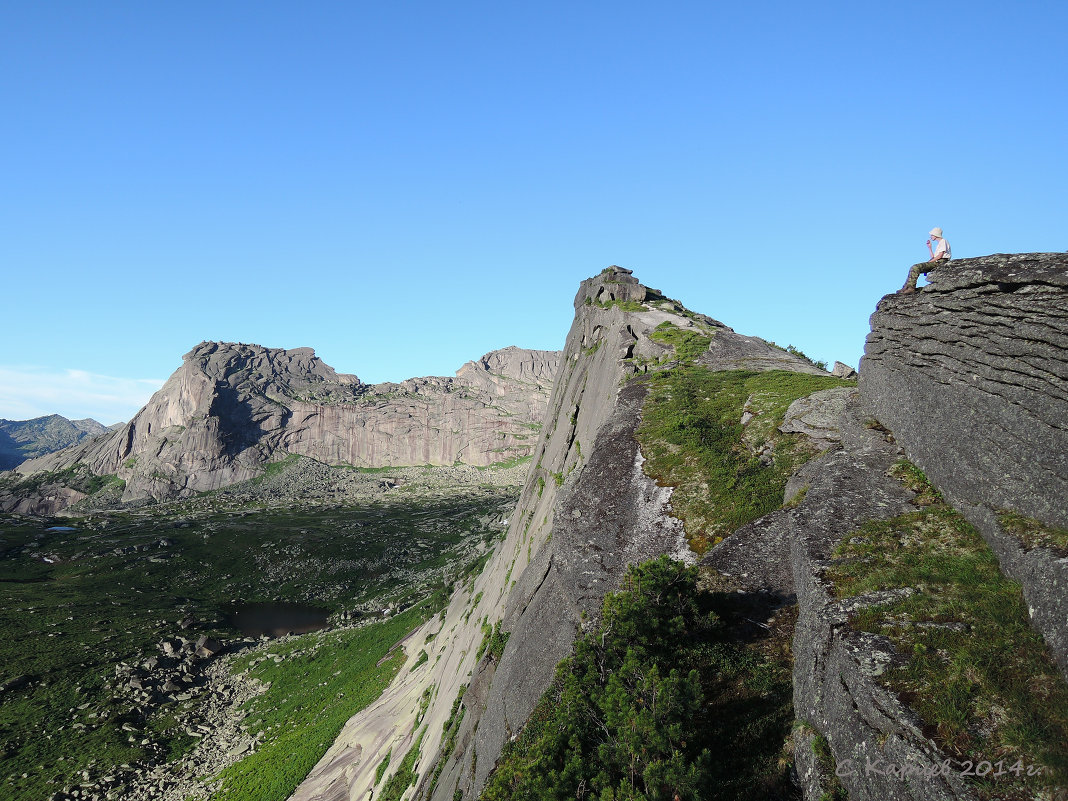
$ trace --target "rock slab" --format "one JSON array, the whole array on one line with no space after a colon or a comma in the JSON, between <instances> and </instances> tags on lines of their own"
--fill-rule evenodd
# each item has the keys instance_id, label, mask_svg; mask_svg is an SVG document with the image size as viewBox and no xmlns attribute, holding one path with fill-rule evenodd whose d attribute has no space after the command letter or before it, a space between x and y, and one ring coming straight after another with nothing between
<instances>
[{"instance_id":1,"label":"rock slab","mask_svg":"<svg viewBox=\"0 0 1068 801\"><path fill-rule=\"evenodd\" d=\"M981 532L998 557L1003 573L1020 582L1036 628L1041 632L1067 678L1068 674L1068 558L1047 548L1029 548L1000 528L998 511L1012 511L1054 527L1068 528L1068 253L1028 253L955 260L929 273L931 284L915 294L885 296L872 316L858 385L880 422L891 430L909 458Z\"/></svg>"},{"instance_id":2,"label":"rock slab","mask_svg":"<svg viewBox=\"0 0 1068 801\"><path fill-rule=\"evenodd\" d=\"M931 284L915 294L885 296L872 316L858 384L881 422L892 431L912 458L939 487L961 501L1011 510L1065 528L1068 523L1068 253L999 255L953 261L930 272Z\"/></svg>"}]
</instances>

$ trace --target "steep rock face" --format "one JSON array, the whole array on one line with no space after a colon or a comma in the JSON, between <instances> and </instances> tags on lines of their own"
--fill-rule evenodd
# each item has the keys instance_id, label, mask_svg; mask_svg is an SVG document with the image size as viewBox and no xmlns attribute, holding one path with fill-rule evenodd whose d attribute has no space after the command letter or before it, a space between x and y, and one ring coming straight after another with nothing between
<instances>
[{"instance_id":1,"label":"steep rock face","mask_svg":"<svg viewBox=\"0 0 1068 801\"><path fill-rule=\"evenodd\" d=\"M1004 573L1021 582L1037 628L1045 637L1063 671L1068 673L1068 559L1049 548L1030 548L1003 529L997 513L1008 510L1053 526L1068 526L1068 254L1033 253L955 260L929 274L932 284L914 295L888 295L873 314L860 374L860 387L879 420L891 430L907 454L980 531L998 556Z\"/></svg>"},{"instance_id":2,"label":"steep rock face","mask_svg":"<svg viewBox=\"0 0 1068 801\"><path fill-rule=\"evenodd\" d=\"M699 328L713 339L698 361L713 369L819 371L756 338L743 337L638 285L625 271L611 270L581 285L575 302L576 312L532 470L507 533L480 577L455 595L443 618L427 624L409 639L442 658L416 665L418 648L410 649L408 663L381 698L350 721L341 736L294 796L301 801L359 799L377 791L374 768L391 752L385 781L424 731L414 769L420 778L411 799L477 798L503 747L523 726L561 659L569 654L580 628L595 620L603 594L616 588L625 565L666 552L689 560L678 522L668 515L670 493L645 477L635 437L645 392L642 382L626 382L627 376L671 355L649 335L661 322ZM861 608L887 602L892 592L839 600L825 576L836 546L867 521L887 520L914 510L914 494L888 473L894 462L911 453L909 434L896 440L874 421L910 420L908 399L843 388L819 392L793 403L780 430L805 435L823 452L791 478L783 498L793 502L739 529L708 554L704 561L750 589L797 600L799 614L795 630L795 709L803 725L795 734L795 760L806 798L815 801L827 791L825 768L814 756L814 735L822 735L844 773L840 779L851 799L973 799L974 791L955 774L937 770L945 758L915 715L878 677L900 658L890 639L856 630L851 621ZM486 632L497 620L510 636L500 657L478 656ZM912 363L902 366L893 386L923 385L927 377ZM440 764L444 725L453 707L464 715ZM908 765L931 773L919 782L908 774L866 769L867 765ZM890 299L890 303L920 302L933 289L915 296ZM424 718L418 716L424 691L433 696ZM623 303L641 303L641 311L623 312ZM884 328L875 325L872 339L886 338ZM941 448L959 447L942 433ZM983 440L991 430L978 428L971 435ZM957 354L965 361L977 358L962 348ZM945 277L935 274L936 286L946 287ZM867 379L878 381L878 366ZM1012 416L1004 408L990 413Z\"/></svg>"},{"instance_id":3,"label":"steep rock face","mask_svg":"<svg viewBox=\"0 0 1068 801\"><path fill-rule=\"evenodd\" d=\"M877 679L898 657L894 644L884 637L853 629L849 622L861 608L887 602L901 590L889 590L849 599L838 599L824 577L836 545L867 521L885 520L916 509L909 503L915 496L887 471L901 456L900 448L866 425L872 413L854 390L833 421L836 443L823 456L805 465L786 488L787 498L805 486L804 500L794 509L785 509L764 519L764 527L782 535L778 537L761 536L764 543L785 543L776 556L787 560L799 609L794 640L794 705L797 718L825 737L842 773L840 780L851 799L971 799L975 797L958 775L937 772L946 756L926 737L921 720ZM807 800L823 797L810 737L803 734L795 738L795 760ZM879 769L884 765L907 765L930 774L922 780ZM744 541L731 544L744 549Z\"/></svg>"},{"instance_id":4,"label":"steep rock face","mask_svg":"<svg viewBox=\"0 0 1068 801\"><path fill-rule=\"evenodd\" d=\"M671 357L671 349L649 336L663 322L713 335L709 348L698 360L721 369L783 369L820 373L813 366L757 338L743 337L710 318L693 314L637 282L626 270L611 268L582 283L575 298L576 315L568 337L531 472L505 536L479 578L454 596L442 620L432 620L409 639L441 657L416 666L418 647L410 649L409 661L383 696L349 721L339 738L293 797L302 801L337 801L364 798L376 787L375 768L391 752L388 778L425 728L414 769L421 777L413 798L452 799L457 789L467 798L477 797L507 740L520 730L550 680L557 663L570 652L583 620L594 621L605 593L617 588L627 565L666 553L690 559L680 523L668 514L669 489L659 487L643 473L635 435L646 390L642 384L625 381L650 361ZM443 727L461 690L463 719L455 733L454 748L434 777L443 740ZM478 653L485 629L497 622L510 635L500 659ZM417 725L421 696L430 687L433 699ZM642 303L641 311L623 311L621 303Z\"/></svg>"},{"instance_id":5,"label":"steep rock face","mask_svg":"<svg viewBox=\"0 0 1068 801\"><path fill-rule=\"evenodd\" d=\"M1068 254L1015 254L953 261L929 274L933 284L914 295L885 296L872 317L859 384L884 424L891 428L922 467L945 490L961 500L1006 508L1068 528L1068 355Z\"/></svg>"},{"instance_id":6,"label":"steep rock face","mask_svg":"<svg viewBox=\"0 0 1068 801\"><path fill-rule=\"evenodd\" d=\"M338 374L307 348L284 350L241 344L204 342L185 355L182 365L131 422L111 434L18 466L21 474L61 469L82 462L96 475L115 474L126 481L124 500L181 496L224 486L259 475L266 464L289 454L300 454L328 463L370 467L462 463L482 466L531 454L559 360L559 353L506 348L464 365L455 378L432 377L366 386L356 376Z\"/></svg>"}]
</instances>

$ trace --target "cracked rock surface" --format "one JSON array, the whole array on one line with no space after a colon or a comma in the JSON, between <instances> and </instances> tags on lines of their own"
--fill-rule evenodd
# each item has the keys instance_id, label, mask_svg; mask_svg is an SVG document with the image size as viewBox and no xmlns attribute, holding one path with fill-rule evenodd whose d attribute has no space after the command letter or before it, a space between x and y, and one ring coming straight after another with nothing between
<instances>
[{"instance_id":1,"label":"cracked rock surface","mask_svg":"<svg viewBox=\"0 0 1068 801\"><path fill-rule=\"evenodd\" d=\"M794 703L798 718L825 737L843 773L854 772L840 778L851 799L969 799L974 797L958 776L935 776L918 780L863 769L871 761L935 771L945 757L923 734L918 718L877 680L899 657L888 638L851 629L848 621L862 607L886 602L889 598L914 591L910 588L886 591L848 599L836 599L823 576L836 545L867 520L886 520L915 509L909 502L915 495L886 473L901 456L898 446L865 424L871 413L859 397L853 397L837 419L842 446L804 465L798 476L809 488L798 508L778 512L779 541L787 540L793 583L799 606L794 643ZM795 739L795 758L807 800L821 798L819 767L811 758L811 737L802 736Z\"/></svg>"},{"instance_id":2,"label":"cracked rock surface","mask_svg":"<svg viewBox=\"0 0 1068 801\"><path fill-rule=\"evenodd\" d=\"M1011 509L1061 527L1068 527L1068 346L1068 254L1014 254L953 261L929 274L933 284L912 295L884 296L872 318L860 374L860 389L873 405L877 417L905 447L910 457L943 491L964 502Z\"/></svg>"},{"instance_id":3,"label":"cracked rock surface","mask_svg":"<svg viewBox=\"0 0 1068 801\"><path fill-rule=\"evenodd\" d=\"M619 360L635 355L655 358L667 350L648 335L665 320L681 328L693 328L695 318L714 332L707 350L696 361L712 370L783 370L827 374L807 362L756 337L744 337L708 317L688 314L672 302L652 301L650 310L625 314L584 303L585 297L641 298L646 290L617 273L584 281L575 299L576 315L546 423L545 450L535 458L542 467L560 463L565 474L541 533L545 538L505 602L502 630L511 634L499 664L492 671L478 671L464 704L468 711L457 738L457 748L434 790L433 801L448 801L457 789L469 798L480 792L506 741L519 732L551 679L558 662L569 654L582 627L595 625L605 594L618 588L628 566L664 554L693 563L681 522L670 514L670 488L660 487L641 470L642 457L635 436L647 390L640 378L619 386L625 371ZM534 537L544 508L525 490L514 519L530 516ZM582 467L567 479L573 464ZM548 504L548 485L541 503ZM608 345L591 348L598 340Z\"/></svg>"},{"instance_id":4,"label":"cracked rock surface","mask_svg":"<svg viewBox=\"0 0 1068 801\"><path fill-rule=\"evenodd\" d=\"M1063 672L1068 678L1068 558L1048 548L1029 548L1000 527L996 512L1006 509L1053 526L1068 528L1068 253L1028 253L955 260L930 272L931 284L913 295L886 295L873 313L858 385L880 422L892 430L908 457L979 530L998 557L1003 573L1021 583L1036 628L1041 632Z\"/></svg>"}]
</instances>

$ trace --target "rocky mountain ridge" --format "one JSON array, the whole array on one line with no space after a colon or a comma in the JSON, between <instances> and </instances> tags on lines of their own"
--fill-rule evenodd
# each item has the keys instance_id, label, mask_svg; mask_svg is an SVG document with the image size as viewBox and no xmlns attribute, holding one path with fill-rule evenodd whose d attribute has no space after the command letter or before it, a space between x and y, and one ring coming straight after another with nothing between
<instances>
[{"instance_id":1,"label":"rocky mountain ridge","mask_svg":"<svg viewBox=\"0 0 1068 801\"><path fill-rule=\"evenodd\" d=\"M413 378L400 383L364 384L354 375L337 374L308 348L284 350L244 344L203 342L184 356L182 365L129 423L111 434L17 466L22 476L82 469L94 476L114 476L125 483L122 501L184 497L259 476L267 465L293 453L329 464L368 467L465 464L483 466L520 459L531 454L559 361L558 352L524 350L510 346L463 365L454 377ZM45 487L33 511L52 514L80 498L66 487ZM6 509L21 500L13 496Z\"/></svg>"},{"instance_id":2,"label":"rocky mountain ridge","mask_svg":"<svg viewBox=\"0 0 1068 801\"><path fill-rule=\"evenodd\" d=\"M615 589L627 565L663 553L692 560L680 522L669 514L670 492L643 473L635 433L646 386L626 379L677 364L674 347L656 339L667 328L708 340L698 362L754 371L779 370L828 375L807 361L755 337L747 337L640 284L627 270L613 267L581 283L574 302L575 313L532 468L505 538L475 582L456 593L441 620L432 620L411 637L442 657L417 666L414 652L392 687L353 719L292 798L298 801L334 801L364 797L394 771L423 729L415 770L419 779L412 798L476 798L507 741L522 727L560 660L569 652L584 620L595 617L605 592ZM497 624L510 635L499 658L480 650L486 627ZM459 695L465 712L448 749L444 730ZM417 712L429 687L433 698L421 716ZM376 775L376 768L389 753L389 769Z\"/></svg>"},{"instance_id":3,"label":"rocky mountain ridge","mask_svg":"<svg viewBox=\"0 0 1068 801\"><path fill-rule=\"evenodd\" d=\"M1064 609L1068 531L1063 529L1068 369L1063 353L1068 341L1068 258L1062 254L1016 254L955 261L932 270L930 285L911 295L888 295L875 311L857 386L835 379L803 358L689 310L615 266L582 283L574 300L575 318L556 367L529 473L507 530L480 574L456 588L446 608L397 643L408 659L384 694L354 716L292 797L301 801L348 801L391 793L405 801L475 799L485 791L578 639L596 630L604 595L619 588L628 566L662 555L697 564L714 587L774 613L748 621L756 641L772 628L783 643L791 640L794 726L780 730L803 798L920 799L1056 798L1060 788L975 783L952 762L974 753L1063 763L1066 741L1040 707L1064 711L1068 609ZM643 427L667 392L689 399L677 426L699 431L695 412L717 392L756 380L809 388L775 412L758 390L743 390L723 423L747 473L772 470L782 455L780 435L793 438L802 455L772 503L716 537L697 537L679 518L696 491L651 473L656 448ZM390 385L371 399L356 377L333 376L307 352L287 352L303 366L270 382L255 383L285 407L414 404L421 394L474 392L436 378ZM539 360L490 355L461 369L483 394L548 380ZM964 696L960 722L935 719L925 702L948 686ZM976 588L956 584L979 575L983 594L1000 581L1006 602L987 612L967 605ZM1022 675L1023 691L989 683L1003 664ZM242 398L250 395L247 351L231 389ZM223 390L212 395L213 419L230 421ZM716 495L710 473L698 475L698 500ZM888 570L864 582L854 578L880 566ZM690 549L699 540L709 546L702 556ZM269 399L255 414L274 414ZM1018 727L999 740L1000 726Z\"/></svg>"},{"instance_id":4,"label":"rocky mountain ridge","mask_svg":"<svg viewBox=\"0 0 1068 801\"><path fill-rule=\"evenodd\" d=\"M1065 507L1062 470L1067 412L1059 391L1068 381L1063 358L1068 258L1056 253L958 260L931 273L932 286L910 296L887 296L873 318L858 388L831 389L794 401L777 429L803 436L819 453L792 476L783 492L782 507L735 530L701 559L736 590L798 604L794 637L794 765L804 798L847 797L853 799L987 798L954 769L946 769L955 753L915 708L916 698L897 693L884 679L887 672L907 663L923 646L903 653L893 632L948 632L951 635L982 630L980 620L894 618L879 634L861 628L856 617L932 593L923 580L852 596L843 590L841 549L870 547L857 532L906 532L891 548L915 548L923 532L933 533L937 546L921 546L913 561L955 546L954 537L964 536L958 511L911 475L910 458L974 521L1000 559L1002 570L1022 581L1029 608L1021 608L1044 637L1049 667L1030 678L1048 687L1059 681L1049 656L1062 662L1064 552L1026 540L1006 549L1007 530L992 531L982 520L1024 513L1038 531L1056 534ZM350 720L332 747L292 797L300 801L341 801L377 794L407 755L413 784L404 799L478 798L505 748L527 724L558 663L596 619L601 598L617 587L627 565L662 554L693 561L681 523L673 516L671 489L650 480L636 436L649 385L638 376L683 367L714 372L822 372L755 337L741 336L639 284L627 271L611 268L583 283L534 463L505 538L479 578L459 590L442 616L412 634L411 642L426 644L431 660L420 660L416 649L384 695ZM742 427L762 412L752 397L744 404ZM939 470L941 454L953 454L953 477ZM501 631L500 648L485 648L491 632ZM969 731L986 738L997 720ZM681 351L697 342L690 368ZM972 393L986 394L985 406L973 402ZM978 425L972 409L991 415Z\"/></svg>"},{"instance_id":5,"label":"rocky mountain ridge","mask_svg":"<svg viewBox=\"0 0 1068 801\"><path fill-rule=\"evenodd\" d=\"M12 469L26 460L43 456L108 432L110 428L92 419L70 420L60 415L53 414L22 421L0 419L0 471Z\"/></svg>"},{"instance_id":6,"label":"rocky mountain ridge","mask_svg":"<svg viewBox=\"0 0 1068 801\"><path fill-rule=\"evenodd\" d=\"M1068 550L1025 540L1010 531L1013 518L1033 521L1024 527L1068 528L1068 255L1057 253L1030 253L957 260L929 274L930 285L914 297L886 296L872 316L860 382L861 391L873 406L873 412L905 445L910 457L986 538L1008 576L1021 583L1035 623L1068 676Z\"/></svg>"}]
</instances>

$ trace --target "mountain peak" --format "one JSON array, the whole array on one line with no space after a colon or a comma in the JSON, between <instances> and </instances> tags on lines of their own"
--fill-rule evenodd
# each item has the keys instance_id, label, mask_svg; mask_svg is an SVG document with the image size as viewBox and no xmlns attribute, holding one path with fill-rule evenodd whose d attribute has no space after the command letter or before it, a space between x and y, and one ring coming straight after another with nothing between
<instances>
[{"instance_id":1,"label":"mountain peak","mask_svg":"<svg viewBox=\"0 0 1068 801\"><path fill-rule=\"evenodd\" d=\"M329 464L365 467L468 464L484 466L529 455L533 447L530 430L542 420L560 358L559 352L504 348L463 366L454 377L412 378L401 383L363 384L356 375L340 374L316 356L313 348L278 349L254 344L204 341L184 355L182 364L131 422L110 434L20 465L20 474L60 470L81 462L95 475L115 475L127 482L123 500L161 499L215 489L261 475L266 465L295 453Z\"/></svg>"},{"instance_id":2,"label":"mountain peak","mask_svg":"<svg viewBox=\"0 0 1068 801\"><path fill-rule=\"evenodd\" d=\"M27 460L54 452L106 432L107 428L94 419L70 420L56 413L23 421L6 420L0 419L0 470L10 470Z\"/></svg>"}]
</instances>

